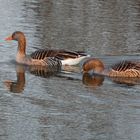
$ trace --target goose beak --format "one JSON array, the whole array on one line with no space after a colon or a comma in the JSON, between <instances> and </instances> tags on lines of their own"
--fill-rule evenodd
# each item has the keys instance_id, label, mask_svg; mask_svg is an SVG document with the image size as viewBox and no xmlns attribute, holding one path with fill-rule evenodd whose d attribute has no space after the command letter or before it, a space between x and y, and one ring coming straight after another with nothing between
<instances>
[{"instance_id":1,"label":"goose beak","mask_svg":"<svg viewBox=\"0 0 140 140\"><path fill-rule=\"evenodd\" d=\"M8 36L10 37L5 38L5 41L9 41L13 40L12 37L13 36Z\"/></svg>"}]
</instances>

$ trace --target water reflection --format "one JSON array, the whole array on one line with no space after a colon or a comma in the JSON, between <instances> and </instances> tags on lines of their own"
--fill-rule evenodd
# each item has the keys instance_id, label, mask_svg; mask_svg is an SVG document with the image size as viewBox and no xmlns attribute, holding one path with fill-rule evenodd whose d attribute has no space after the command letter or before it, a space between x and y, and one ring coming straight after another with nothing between
<instances>
[{"instance_id":1,"label":"water reflection","mask_svg":"<svg viewBox=\"0 0 140 140\"><path fill-rule=\"evenodd\" d=\"M28 66L27 69L27 71L36 76L41 76L39 77L47 78L55 75L61 71L61 68L59 67L52 67L54 68L50 67L46 67L48 68L41 66Z\"/></svg>"},{"instance_id":2,"label":"water reflection","mask_svg":"<svg viewBox=\"0 0 140 140\"><path fill-rule=\"evenodd\" d=\"M87 85L88 86L96 88L97 87L102 85L104 80L104 76L96 75L92 75L88 73L84 73L83 76L82 80L83 84Z\"/></svg>"},{"instance_id":3,"label":"water reflection","mask_svg":"<svg viewBox=\"0 0 140 140\"><path fill-rule=\"evenodd\" d=\"M5 80L4 83L7 89L11 92L16 93L20 93L24 90L25 84L25 67L21 65L17 65L16 68L17 80L15 81L9 80Z\"/></svg>"},{"instance_id":4,"label":"water reflection","mask_svg":"<svg viewBox=\"0 0 140 140\"><path fill-rule=\"evenodd\" d=\"M87 85L87 86L95 88L103 85L103 83L105 79L105 78L112 81L113 82L117 84L130 86L139 85L140 83L140 78L131 78L117 77L105 77L100 75L92 74L92 75L88 73L84 73L86 74L83 74L83 76L82 80L83 84Z\"/></svg>"},{"instance_id":5,"label":"water reflection","mask_svg":"<svg viewBox=\"0 0 140 140\"><path fill-rule=\"evenodd\" d=\"M90 87L95 88L95 89L100 86L102 86L105 80L106 79L107 79L117 84L121 84L129 86L132 86L140 84L140 79L138 78L133 78L115 77L107 77L100 75L92 74L92 75L88 73L80 74L80 67L74 66L64 66L63 69L53 69L48 67L48 68L40 66L30 66L18 65L17 63L16 68L16 73L17 79L16 81L10 80L5 80L4 83L5 87L11 92L16 93L22 93L25 87L26 82L25 79L25 72L29 72L29 73L34 75L37 76L45 78L49 78L49 77L53 76L61 78L65 78L68 80L82 80L82 83L87 86Z\"/></svg>"},{"instance_id":6,"label":"water reflection","mask_svg":"<svg viewBox=\"0 0 140 140\"><path fill-rule=\"evenodd\" d=\"M16 93L22 93L23 89L24 90L26 82L25 79L25 73L26 71L36 76L38 76L42 77L47 78L54 75L60 71L60 69L54 69L53 67L53 69L49 67L48 68L40 66L26 66L17 64L16 67L16 73L17 79L16 81L10 80L5 80L4 83L5 87L11 92Z\"/></svg>"}]
</instances>

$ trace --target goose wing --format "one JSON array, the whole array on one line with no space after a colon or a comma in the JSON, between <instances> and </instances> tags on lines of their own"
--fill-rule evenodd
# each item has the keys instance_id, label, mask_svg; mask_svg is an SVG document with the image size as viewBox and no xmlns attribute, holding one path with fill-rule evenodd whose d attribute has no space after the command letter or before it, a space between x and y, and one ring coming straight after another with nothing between
<instances>
[{"instance_id":1,"label":"goose wing","mask_svg":"<svg viewBox=\"0 0 140 140\"><path fill-rule=\"evenodd\" d=\"M113 70L121 72L121 71L125 71L129 69L133 69L140 70L140 62L133 61L135 62L131 61L129 61L125 60L127 61L122 61L112 66L112 68Z\"/></svg>"},{"instance_id":2,"label":"goose wing","mask_svg":"<svg viewBox=\"0 0 140 140\"><path fill-rule=\"evenodd\" d=\"M71 51L63 50L59 50L57 54L56 55L57 58L62 60L70 58L74 58L72 59L77 58L78 58L82 56L86 56L87 55L83 52L77 51Z\"/></svg>"},{"instance_id":3,"label":"goose wing","mask_svg":"<svg viewBox=\"0 0 140 140\"><path fill-rule=\"evenodd\" d=\"M85 56L87 55L83 52L77 51L73 51L59 50L54 50L50 49L52 50L48 49L41 49L37 50L30 55L33 59L44 59L46 57L55 57L61 60L67 59L70 58L77 58L81 56Z\"/></svg>"},{"instance_id":4,"label":"goose wing","mask_svg":"<svg viewBox=\"0 0 140 140\"><path fill-rule=\"evenodd\" d=\"M37 50L30 55L33 59L43 59L47 57L55 57L58 52L55 50L56 51L52 50L44 49L41 49Z\"/></svg>"}]
</instances>

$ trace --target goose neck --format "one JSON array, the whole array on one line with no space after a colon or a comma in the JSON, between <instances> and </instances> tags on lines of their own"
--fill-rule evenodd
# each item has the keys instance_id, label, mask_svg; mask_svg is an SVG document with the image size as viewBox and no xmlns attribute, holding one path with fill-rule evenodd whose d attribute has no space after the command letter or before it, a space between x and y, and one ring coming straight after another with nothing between
<instances>
[{"instance_id":1,"label":"goose neck","mask_svg":"<svg viewBox=\"0 0 140 140\"><path fill-rule=\"evenodd\" d=\"M26 55L26 41L23 37L23 39L18 40L18 53L22 55Z\"/></svg>"}]
</instances>

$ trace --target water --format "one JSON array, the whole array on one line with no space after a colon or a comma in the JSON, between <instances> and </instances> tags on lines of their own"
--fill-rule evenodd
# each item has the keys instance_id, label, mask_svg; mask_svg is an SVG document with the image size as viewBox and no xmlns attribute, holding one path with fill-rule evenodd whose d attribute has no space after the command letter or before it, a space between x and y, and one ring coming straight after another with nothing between
<instances>
[{"instance_id":1,"label":"water","mask_svg":"<svg viewBox=\"0 0 140 140\"><path fill-rule=\"evenodd\" d=\"M61 0L47 0L41 1L29 0L6 0L4 1L0 0L0 17L1 21L0 28L0 57L1 55L0 64L0 138L2 140L57 140L126 140L138 140L140 136L140 87L140 79L111 79L104 77L89 77L89 75L83 75L79 72L67 72L53 73L41 71L36 71L28 67L17 65L13 62L15 58L17 42L6 42L2 40L13 32L17 30L23 31L27 38L27 53L29 54L35 50L35 47L40 48L58 48L73 50L84 50L92 56L102 59L108 66L119 60L126 59L135 59L139 60L139 54L140 36L139 32L140 24L140 0L135 0L119 1L113 0L109 1L97 0L71 0L67 1Z\"/></svg>"}]
</instances>

